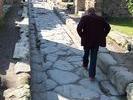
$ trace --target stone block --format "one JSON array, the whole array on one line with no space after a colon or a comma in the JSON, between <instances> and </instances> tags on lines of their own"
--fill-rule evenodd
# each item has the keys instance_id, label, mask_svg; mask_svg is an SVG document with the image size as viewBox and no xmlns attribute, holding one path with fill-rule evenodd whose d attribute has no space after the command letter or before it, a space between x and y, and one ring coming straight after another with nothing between
<instances>
[{"instance_id":1,"label":"stone block","mask_svg":"<svg viewBox=\"0 0 133 100\"><path fill-rule=\"evenodd\" d=\"M16 74L21 73L26 73L31 71L30 66L29 64L22 62L17 62L15 66L14 65L14 70Z\"/></svg>"},{"instance_id":2,"label":"stone block","mask_svg":"<svg viewBox=\"0 0 133 100\"><path fill-rule=\"evenodd\" d=\"M108 81L101 81L100 84L100 86L102 90L105 94L115 96L119 96L119 94L113 85Z\"/></svg>"},{"instance_id":3,"label":"stone block","mask_svg":"<svg viewBox=\"0 0 133 100\"><path fill-rule=\"evenodd\" d=\"M4 97L6 98L10 98L11 100L12 97L19 98L18 100L21 100L19 99L25 96L30 97L30 92L29 85L25 84L27 85L25 85L21 87L14 88L10 88L4 91Z\"/></svg>"},{"instance_id":4,"label":"stone block","mask_svg":"<svg viewBox=\"0 0 133 100\"><path fill-rule=\"evenodd\" d=\"M133 74L130 72L129 72L127 68L120 66L111 66L109 69L108 75L110 80L112 83L116 88L120 95L125 95L126 93L126 88L129 83L133 82Z\"/></svg>"},{"instance_id":5,"label":"stone block","mask_svg":"<svg viewBox=\"0 0 133 100\"><path fill-rule=\"evenodd\" d=\"M55 89L56 93L63 95L64 97L68 97L72 100L99 100L100 98L100 94L98 94L98 93L87 88L82 87L84 86L79 85L69 84L70 85L65 85L59 86ZM63 100L65 99L60 99Z\"/></svg>"},{"instance_id":6,"label":"stone block","mask_svg":"<svg viewBox=\"0 0 133 100\"><path fill-rule=\"evenodd\" d=\"M124 46L128 43L125 37L121 35L120 34L122 33L118 32L111 31L109 35L109 37L115 41L116 41L116 43L120 44L118 45Z\"/></svg>"},{"instance_id":7,"label":"stone block","mask_svg":"<svg viewBox=\"0 0 133 100\"><path fill-rule=\"evenodd\" d=\"M99 47L99 53L109 53L109 50L107 48L103 47Z\"/></svg>"},{"instance_id":8,"label":"stone block","mask_svg":"<svg viewBox=\"0 0 133 100\"><path fill-rule=\"evenodd\" d=\"M13 58L18 59L27 59L27 57L29 54L29 48L26 42L18 43L20 42L16 43L14 53Z\"/></svg>"},{"instance_id":9,"label":"stone block","mask_svg":"<svg viewBox=\"0 0 133 100\"><path fill-rule=\"evenodd\" d=\"M98 56L98 65L105 74L109 73L108 72L109 67L112 65L116 65L118 63L116 61L110 54L106 53L99 53Z\"/></svg>"}]
</instances>

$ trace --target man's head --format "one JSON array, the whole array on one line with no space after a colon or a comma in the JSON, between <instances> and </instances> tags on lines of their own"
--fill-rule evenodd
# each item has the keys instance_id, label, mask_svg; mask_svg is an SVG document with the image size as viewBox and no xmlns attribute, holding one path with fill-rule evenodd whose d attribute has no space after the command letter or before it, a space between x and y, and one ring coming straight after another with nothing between
<instances>
[{"instance_id":1,"label":"man's head","mask_svg":"<svg viewBox=\"0 0 133 100\"><path fill-rule=\"evenodd\" d=\"M95 14L95 9L92 7L88 9L87 12L89 14Z\"/></svg>"}]
</instances>

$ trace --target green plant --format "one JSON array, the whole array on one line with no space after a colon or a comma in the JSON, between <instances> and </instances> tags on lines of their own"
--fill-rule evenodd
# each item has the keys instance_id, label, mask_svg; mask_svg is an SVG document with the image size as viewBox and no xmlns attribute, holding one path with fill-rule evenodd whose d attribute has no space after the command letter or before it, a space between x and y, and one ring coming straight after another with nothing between
<instances>
[{"instance_id":1,"label":"green plant","mask_svg":"<svg viewBox=\"0 0 133 100\"><path fill-rule=\"evenodd\" d=\"M129 12L133 15L133 0L127 0L127 4Z\"/></svg>"}]
</instances>

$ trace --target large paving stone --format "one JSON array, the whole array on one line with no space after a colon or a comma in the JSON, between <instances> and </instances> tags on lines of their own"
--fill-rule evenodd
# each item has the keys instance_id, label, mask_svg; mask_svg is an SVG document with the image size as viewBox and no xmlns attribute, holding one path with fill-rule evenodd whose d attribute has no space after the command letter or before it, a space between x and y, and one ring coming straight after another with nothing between
<instances>
[{"instance_id":1,"label":"large paving stone","mask_svg":"<svg viewBox=\"0 0 133 100\"><path fill-rule=\"evenodd\" d=\"M46 60L50 61L51 62L55 62L57 60L58 56L54 54L49 54L48 56L47 54Z\"/></svg>"},{"instance_id":2,"label":"large paving stone","mask_svg":"<svg viewBox=\"0 0 133 100\"><path fill-rule=\"evenodd\" d=\"M48 91L55 88L57 85L57 83L50 79L47 79L46 82L46 90L48 90Z\"/></svg>"},{"instance_id":3,"label":"large paving stone","mask_svg":"<svg viewBox=\"0 0 133 100\"><path fill-rule=\"evenodd\" d=\"M67 52L63 51L57 51L55 54L59 56L63 56L66 55Z\"/></svg>"},{"instance_id":4,"label":"large paving stone","mask_svg":"<svg viewBox=\"0 0 133 100\"><path fill-rule=\"evenodd\" d=\"M116 65L118 63L116 61L110 54L106 53L99 53L98 56L98 62L97 63L99 67L100 67L103 72L107 74L108 70L111 65Z\"/></svg>"},{"instance_id":5,"label":"large paving stone","mask_svg":"<svg viewBox=\"0 0 133 100\"><path fill-rule=\"evenodd\" d=\"M57 60L53 66L55 68L57 68L62 70L66 70L70 71L74 69L74 68L71 64L66 61L58 60L58 62Z\"/></svg>"},{"instance_id":6,"label":"large paving stone","mask_svg":"<svg viewBox=\"0 0 133 100\"><path fill-rule=\"evenodd\" d=\"M59 44L56 46L61 50L65 51L68 50L69 47L67 45Z\"/></svg>"},{"instance_id":7,"label":"large paving stone","mask_svg":"<svg viewBox=\"0 0 133 100\"><path fill-rule=\"evenodd\" d=\"M66 61L71 62L77 62L77 61L81 62L82 61L82 57L80 56L71 56L67 58Z\"/></svg>"},{"instance_id":8,"label":"large paving stone","mask_svg":"<svg viewBox=\"0 0 133 100\"><path fill-rule=\"evenodd\" d=\"M97 65L96 70L96 79L99 81L107 80L107 76L103 73L99 67Z\"/></svg>"},{"instance_id":9,"label":"large paving stone","mask_svg":"<svg viewBox=\"0 0 133 100\"><path fill-rule=\"evenodd\" d=\"M58 48L54 46L48 46L50 47L46 47L45 50L44 48L42 52L45 54L46 52L46 54L50 54L55 52L58 51Z\"/></svg>"},{"instance_id":10,"label":"large paving stone","mask_svg":"<svg viewBox=\"0 0 133 100\"><path fill-rule=\"evenodd\" d=\"M52 67L52 65L53 63L49 61L45 63L43 63L43 66L42 66L45 71L51 69Z\"/></svg>"},{"instance_id":11,"label":"large paving stone","mask_svg":"<svg viewBox=\"0 0 133 100\"><path fill-rule=\"evenodd\" d=\"M57 97L59 96L57 93L53 92L47 92L46 95L47 100L62 100ZM63 100L65 99L61 99Z\"/></svg>"},{"instance_id":12,"label":"large paving stone","mask_svg":"<svg viewBox=\"0 0 133 100\"><path fill-rule=\"evenodd\" d=\"M71 85L66 85L57 87L55 90L56 92L66 97L69 97L70 99L74 98L72 99L86 100L99 100L100 99L100 95L98 93L91 90L87 89L80 85L76 85L70 84Z\"/></svg>"},{"instance_id":13,"label":"large paving stone","mask_svg":"<svg viewBox=\"0 0 133 100\"><path fill-rule=\"evenodd\" d=\"M96 92L100 94L103 94L101 90L100 89L99 85L97 81L91 81L87 78L88 79L81 79L83 80L79 81L79 84L83 86L85 88Z\"/></svg>"},{"instance_id":14,"label":"large paving stone","mask_svg":"<svg viewBox=\"0 0 133 100\"><path fill-rule=\"evenodd\" d=\"M119 93L119 94L124 95L126 92L126 88L129 83L133 82L133 74L130 72L129 72L127 68L118 66L113 66L111 67L110 67L108 75L110 80L111 80L112 83L116 88Z\"/></svg>"},{"instance_id":15,"label":"large paving stone","mask_svg":"<svg viewBox=\"0 0 133 100\"><path fill-rule=\"evenodd\" d=\"M75 81L79 80L79 76L75 74L74 74L71 72L64 71L60 70L50 70L49 69L48 74L52 79L53 80L62 85L63 84L67 84L77 82Z\"/></svg>"}]
</instances>

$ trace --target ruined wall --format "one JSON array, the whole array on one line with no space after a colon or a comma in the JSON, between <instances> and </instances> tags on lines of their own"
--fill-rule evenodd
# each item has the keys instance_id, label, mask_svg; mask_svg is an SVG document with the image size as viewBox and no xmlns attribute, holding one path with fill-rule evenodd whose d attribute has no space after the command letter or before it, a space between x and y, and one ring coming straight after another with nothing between
<instances>
[{"instance_id":1,"label":"ruined wall","mask_svg":"<svg viewBox=\"0 0 133 100\"><path fill-rule=\"evenodd\" d=\"M115 17L127 17L131 16L128 11L128 9L126 5L126 0L104 0L103 3L102 7L103 6L102 8L104 9L102 9L104 14L108 16Z\"/></svg>"},{"instance_id":2,"label":"ruined wall","mask_svg":"<svg viewBox=\"0 0 133 100\"><path fill-rule=\"evenodd\" d=\"M78 11L82 11L85 10L85 0L75 0L74 5L75 3L75 13L78 13Z\"/></svg>"}]
</instances>

